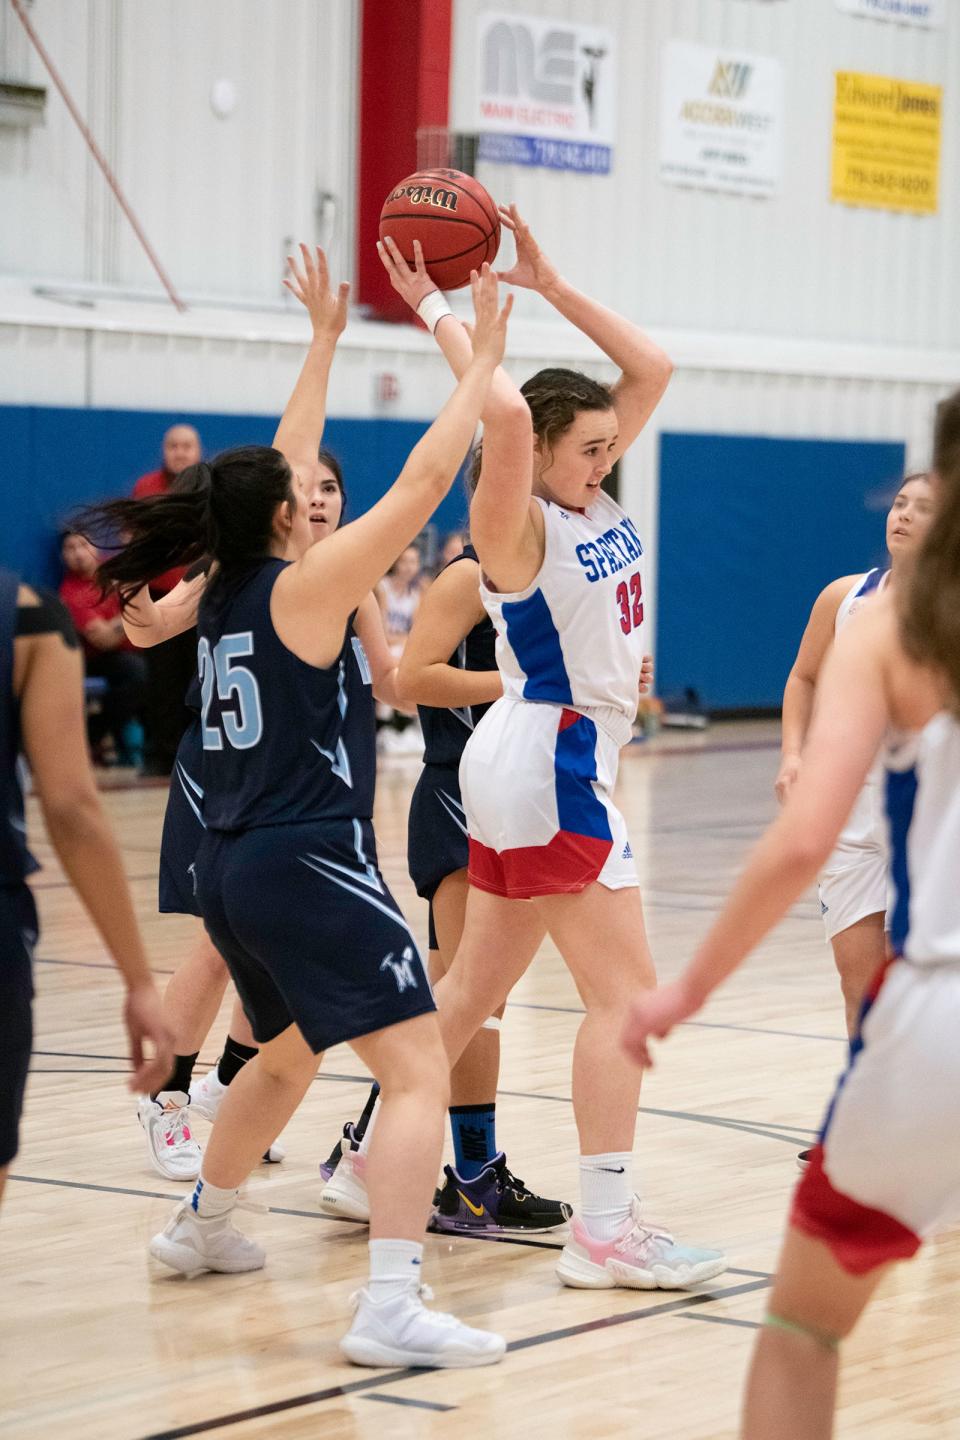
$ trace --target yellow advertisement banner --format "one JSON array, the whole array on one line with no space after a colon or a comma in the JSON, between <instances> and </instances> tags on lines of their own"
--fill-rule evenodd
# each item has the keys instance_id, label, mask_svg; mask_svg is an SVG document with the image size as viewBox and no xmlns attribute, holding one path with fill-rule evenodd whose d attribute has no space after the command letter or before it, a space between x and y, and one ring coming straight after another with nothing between
<instances>
[{"instance_id":1,"label":"yellow advertisement banner","mask_svg":"<svg viewBox=\"0 0 960 1440\"><path fill-rule=\"evenodd\" d=\"M932 215L937 212L942 113L942 90L940 86L852 72L836 72L831 184L831 200L904 212Z\"/></svg>"}]
</instances>

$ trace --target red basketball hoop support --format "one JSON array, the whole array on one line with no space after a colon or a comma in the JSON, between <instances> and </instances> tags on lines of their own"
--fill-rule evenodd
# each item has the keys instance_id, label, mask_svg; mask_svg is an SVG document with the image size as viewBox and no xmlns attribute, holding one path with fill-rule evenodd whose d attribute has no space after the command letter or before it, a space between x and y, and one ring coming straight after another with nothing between
<instances>
[{"instance_id":1,"label":"red basketball hoop support","mask_svg":"<svg viewBox=\"0 0 960 1440\"><path fill-rule=\"evenodd\" d=\"M376 251L380 210L393 185L417 168L417 132L425 126L445 127L448 122L452 17L452 0L407 0L400 6L393 0L364 0L361 39L359 140L357 298L383 320L408 320L412 318L404 302L393 291Z\"/></svg>"}]
</instances>

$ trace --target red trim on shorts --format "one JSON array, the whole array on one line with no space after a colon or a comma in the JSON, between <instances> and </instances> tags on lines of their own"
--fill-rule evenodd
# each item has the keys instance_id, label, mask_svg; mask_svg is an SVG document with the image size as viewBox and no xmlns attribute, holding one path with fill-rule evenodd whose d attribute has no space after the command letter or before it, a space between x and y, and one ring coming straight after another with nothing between
<instances>
[{"instance_id":1,"label":"red trim on shorts","mask_svg":"<svg viewBox=\"0 0 960 1440\"><path fill-rule=\"evenodd\" d=\"M835 1189L823 1169L824 1147L819 1143L812 1152L809 1166L796 1190L790 1216L790 1226L826 1244L840 1267L854 1275L863 1275L881 1265L913 1257L921 1246L922 1240L902 1223L886 1213L863 1205Z\"/></svg>"},{"instance_id":2,"label":"red trim on shorts","mask_svg":"<svg viewBox=\"0 0 960 1440\"><path fill-rule=\"evenodd\" d=\"M575 724L583 717L577 712L565 707L561 709L561 714L558 726L558 733L561 733Z\"/></svg>"},{"instance_id":3,"label":"red trim on shorts","mask_svg":"<svg viewBox=\"0 0 960 1440\"><path fill-rule=\"evenodd\" d=\"M511 899L526 899L549 894L577 893L598 879L612 848L612 840L603 840L559 830L546 845L517 847L499 853L470 837L468 879L474 887Z\"/></svg>"}]
</instances>

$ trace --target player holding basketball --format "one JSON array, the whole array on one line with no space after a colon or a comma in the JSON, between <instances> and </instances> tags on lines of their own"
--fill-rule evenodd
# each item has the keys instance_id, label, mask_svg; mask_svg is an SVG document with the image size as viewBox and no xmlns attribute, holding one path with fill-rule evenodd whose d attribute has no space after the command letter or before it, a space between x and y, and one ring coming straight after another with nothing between
<instances>
[{"instance_id":1,"label":"player holding basketball","mask_svg":"<svg viewBox=\"0 0 960 1440\"><path fill-rule=\"evenodd\" d=\"M438 575L420 603L399 667L398 686L405 701L417 703L425 748L423 769L412 798L408 826L408 866L417 892L429 905L429 970L434 985L446 974L462 936L467 893L468 838L457 772L467 740L502 691L495 655L495 631L480 599L477 553L469 546ZM541 1232L563 1226L571 1213L567 1203L539 1197L511 1172L496 1142L496 1094L499 1071L501 1007L474 1036L451 1073L450 1123L454 1147L454 1167L445 1166L445 1180L430 1223L433 1229L459 1233ZM358 1123L344 1127L344 1138L321 1169L327 1182L320 1207L358 1219L367 1219L369 1208L358 1154L376 1097L374 1092ZM542 919L528 906L529 944L535 951L545 933Z\"/></svg>"},{"instance_id":2,"label":"player holding basketball","mask_svg":"<svg viewBox=\"0 0 960 1440\"><path fill-rule=\"evenodd\" d=\"M855 1034L863 996L886 956L884 923L887 906L888 849L880 767L871 773L856 800L838 842L819 879L819 893L827 941L831 943L844 997L848 1035ZM888 583L898 582L902 568L913 559L931 524L934 512L934 497L929 475L908 475L897 492L886 520L886 540L891 562L889 569L876 568L863 575L841 577L823 589L813 608L785 688L783 703L781 766L776 781L777 796L783 803L797 779L814 706L814 690L829 648L848 621L871 596L882 592Z\"/></svg>"},{"instance_id":3,"label":"player holding basketball","mask_svg":"<svg viewBox=\"0 0 960 1440\"><path fill-rule=\"evenodd\" d=\"M347 1040L382 1083L382 1111L367 1173L371 1204L370 1281L341 1349L358 1364L452 1366L494 1363L506 1349L503 1339L424 1309L421 1299L422 1236L439 1163L449 1071L430 986L412 937L377 868L371 816L375 767L374 722L350 621L398 548L417 533L448 489L469 443L503 350L510 302L499 311L496 279L488 270L473 286L477 319L472 358L452 398L413 451L398 480L371 511L315 546L302 482L279 451L254 446L226 453L200 471L198 490L135 503L114 501L99 512L132 539L101 571L127 595L169 554L185 565L207 553L216 563L198 612L205 832L196 858L197 894L207 931L227 961L261 1049L230 1086L219 1110L194 1194L180 1205L150 1252L181 1273L253 1271L264 1265L265 1253L230 1224L240 1184L301 1101L326 1047Z\"/></svg>"},{"instance_id":4,"label":"player holding basketball","mask_svg":"<svg viewBox=\"0 0 960 1440\"><path fill-rule=\"evenodd\" d=\"M480 474L471 510L471 534L482 568L482 601L497 631L497 658L505 691L466 745L459 776L470 838L469 881L465 929L453 966L438 988L441 1022L452 1063L529 965L539 933L529 919L534 909L568 965L586 1007L573 1057L573 1100L580 1141L581 1206L557 1269L563 1283L585 1288L690 1286L721 1273L726 1263L720 1253L678 1245L668 1233L643 1220L630 1176L640 1077L619 1053L618 1039L628 999L655 983L633 857L624 822L612 799L620 748L631 739L643 664L643 548L632 522L601 489L601 482L646 424L666 388L672 368L667 356L636 327L563 281L513 206L500 212L516 241L517 262L501 279L534 290L599 346L622 372L613 388L570 370L542 370L518 391L504 371L498 369L485 410ZM424 269L420 250L412 273L389 238L379 248L394 287L426 321L456 375L469 363L469 339Z\"/></svg>"},{"instance_id":5,"label":"player holding basketball","mask_svg":"<svg viewBox=\"0 0 960 1440\"><path fill-rule=\"evenodd\" d=\"M922 1241L960 1216L960 883L960 391L938 410L934 457L937 515L918 555L893 592L882 595L851 623L825 664L802 767L782 812L755 849L729 900L681 978L637 1003L624 1040L636 1061L649 1064L649 1036L662 1037L695 1013L804 892L832 850L885 737L884 756L895 896L890 937L894 959L876 978L813 1157L797 1189L766 1322L754 1351L741 1433L745 1440L825 1440L833 1433L839 1343L851 1332L890 1263L914 1256Z\"/></svg>"}]
</instances>

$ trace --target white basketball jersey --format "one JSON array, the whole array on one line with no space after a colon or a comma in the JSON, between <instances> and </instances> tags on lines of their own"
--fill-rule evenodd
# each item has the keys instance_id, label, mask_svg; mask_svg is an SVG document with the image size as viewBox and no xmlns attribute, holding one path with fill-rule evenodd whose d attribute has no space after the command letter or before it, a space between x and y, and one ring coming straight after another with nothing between
<instances>
[{"instance_id":1,"label":"white basketball jersey","mask_svg":"<svg viewBox=\"0 0 960 1440\"><path fill-rule=\"evenodd\" d=\"M508 594L492 591L481 576L481 598L497 632L496 655L506 697L562 705L588 715L621 746L630 741L639 698L638 687L644 644L644 551L633 523L611 498L602 492L583 513L535 497L544 517L545 555L537 577L521 592Z\"/></svg>"},{"instance_id":2,"label":"white basketball jersey","mask_svg":"<svg viewBox=\"0 0 960 1440\"><path fill-rule=\"evenodd\" d=\"M954 716L941 711L920 732L892 737L886 750L887 806L890 826L892 875L897 896L891 924L891 940L896 953L917 964L960 960L960 724Z\"/></svg>"},{"instance_id":3,"label":"white basketball jersey","mask_svg":"<svg viewBox=\"0 0 960 1440\"><path fill-rule=\"evenodd\" d=\"M882 760L878 759L872 768L856 800L840 837L840 846L870 844L884 846L886 831L882 786L883 772ZM889 577L889 571L885 569L874 569L856 580L847 593L838 610L835 623L835 635L838 635L848 621L871 597L883 589Z\"/></svg>"}]
</instances>

